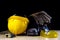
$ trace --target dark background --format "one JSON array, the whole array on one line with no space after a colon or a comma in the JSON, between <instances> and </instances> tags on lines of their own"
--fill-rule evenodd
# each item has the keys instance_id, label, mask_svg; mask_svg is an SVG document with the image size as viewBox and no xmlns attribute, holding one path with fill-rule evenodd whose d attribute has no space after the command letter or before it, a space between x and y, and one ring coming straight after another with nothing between
<instances>
[{"instance_id":1,"label":"dark background","mask_svg":"<svg viewBox=\"0 0 60 40\"><path fill-rule=\"evenodd\" d=\"M49 28L53 30L53 29L56 30L60 30L60 24L59 26L60 22L60 14L59 16L60 12L60 2L58 0L50 1L47 0L43 1L45 0L35 1L23 1L25 0L19 1L14 1L16 0L12 1L0 0L0 31L8 30L7 29L7 21L8 17L9 17L14 14L16 14L22 16L27 15L27 16L33 13L35 13L41 11L46 11L51 17L52 15L52 19L53 18L51 23L49 27Z\"/></svg>"}]
</instances>

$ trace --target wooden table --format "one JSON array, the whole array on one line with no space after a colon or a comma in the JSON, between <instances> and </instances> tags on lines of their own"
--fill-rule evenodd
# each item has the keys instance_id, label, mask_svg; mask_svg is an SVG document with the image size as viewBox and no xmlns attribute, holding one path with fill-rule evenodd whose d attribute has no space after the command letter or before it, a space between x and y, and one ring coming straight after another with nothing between
<instances>
[{"instance_id":1,"label":"wooden table","mask_svg":"<svg viewBox=\"0 0 60 40\"><path fill-rule=\"evenodd\" d=\"M39 36L17 36L13 38L6 38L5 35L1 35L0 33L0 40L60 40L60 31L57 31L59 36L56 38L46 38Z\"/></svg>"}]
</instances>

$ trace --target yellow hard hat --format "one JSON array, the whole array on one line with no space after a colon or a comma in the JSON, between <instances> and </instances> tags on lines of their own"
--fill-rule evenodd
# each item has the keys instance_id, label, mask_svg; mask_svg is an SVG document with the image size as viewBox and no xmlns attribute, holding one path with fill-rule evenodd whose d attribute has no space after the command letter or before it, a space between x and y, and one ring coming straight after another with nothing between
<instances>
[{"instance_id":1,"label":"yellow hard hat","mask_svg":"<svg viewBox=\"0 0 60 40\"><path fill-rule=\"evenodd\" d=\"M27 28L29 22L28 18L20 16L12 15L14 16L10 16L8 19L8 30L12 33L16 35L19 34L23 33Z\"/></svg>"}]
</instances>

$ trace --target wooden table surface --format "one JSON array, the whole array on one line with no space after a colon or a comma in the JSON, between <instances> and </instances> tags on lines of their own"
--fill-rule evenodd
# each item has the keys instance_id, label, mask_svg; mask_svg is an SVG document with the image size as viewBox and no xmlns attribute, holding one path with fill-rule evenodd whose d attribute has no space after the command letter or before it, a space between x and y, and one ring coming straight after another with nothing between
<instances>
[{"instance_id":1,"label":"wooden table surface","mask_svg":"<svg viewBox=\"0 0 60 40\"><path fill-rule=\"evenodd\" d=\"M46 38L39 36L17 36L13 38L6 38L5 35L1 35L0 33L0 40L60 40L60 31L57 31L59 36L56 38Z\"/></svg>"}]
</instances>

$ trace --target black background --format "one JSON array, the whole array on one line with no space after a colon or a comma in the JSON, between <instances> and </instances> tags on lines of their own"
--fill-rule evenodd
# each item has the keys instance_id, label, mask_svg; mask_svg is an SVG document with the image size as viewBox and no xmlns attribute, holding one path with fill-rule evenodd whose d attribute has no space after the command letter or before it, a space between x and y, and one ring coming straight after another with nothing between
<instances>
[{"instance_id":1,"label":"black background","mask_svg":"<svg viewBox=\"0 0 60 40\"><path fill-rule=\"evenodd\" d=\"M51 17L52 15L52 19L53 18L51 23L49 27L50 29L59 30L60 30L60 24L59 26L60 22L60 14L59 16L60 10L60 2L58 0L54 1L56 0L52 1L44 0L46 1L42 0L38 1L25 1L27 0L23 1L25 0L19 1L15 1L17 0L12 1L0 0L0 31L7 30L7 21L8 17L9 17L14 14L16 14L22 16L27 15L27 16L33 13L35 13L41 11L46 11Z\"/></svg>"}]
</instances>

